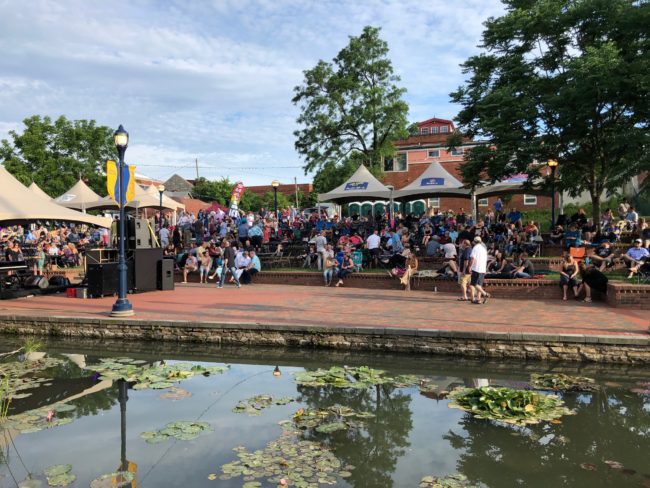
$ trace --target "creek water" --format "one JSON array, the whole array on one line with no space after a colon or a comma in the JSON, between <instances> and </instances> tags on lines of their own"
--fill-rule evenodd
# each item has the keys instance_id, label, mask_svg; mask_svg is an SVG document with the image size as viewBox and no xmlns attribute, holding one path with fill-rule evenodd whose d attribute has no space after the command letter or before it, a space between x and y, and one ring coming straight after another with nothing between
<instances>
[{"instance_id":1,"label":"creek water","mask_svg":"<svg viewBox=\"0 0 650 488\"><path fill-rule=\"evenodd\" d=\"M124 467L135 475L131 487L277 487L265 477L225 476L222 467L238 460L238 449L255 454L262 464L268 464L274 455L264 447L291 434L278 423L291 418L298 409L321 410L337 405L372 414L347 430L321 433L311 429L303 430L295 442L313 441L337 460L333 471L325 460L315 468L317 486L368 487L418 487L423 477L462 473L473 486L504 487L650 487L650 368L614 365L462 360L458 358L283 349L225 348L201 344L43 340L42 347L28 358L56 358L57 365L33 375L47 375L48 380L27 391L31 395L11 401L7 419L40 411L32 419L61 402L73 407L53 414L67 422L21 434L20 429L0 427L0 487L13 487L29 477L47 487L42 470L51 465L70 464L76 479L70 486L86 487L98 476ZM456 387L494 385L528 389L531 373L559 372L595 378L599 391L558 394L576 414L562 417L558 423L543 423L520 427L475 418L463 411L449 408L445 393ZM174 385L183 390L155 389L134 389L119 381L104 381L90 367L107 358L131 358L145 367L183 362L207 367L229 365L225 372L208 376L199 374ZM420 374L437 387L422 392L418 386L398 387L388 384L356 389L296 385L295 373L342 365L378 368L390 375ZM171 439L149 444L140 434L154 432L177 420L209 423L209 430L192 440ZM261 409L256 416L232 411L240 401L262 394L296 401ZM3 340L2 351L13 350L20 342ZM289 486L302 486L290 479ZM307 465L291 469L312 469Z\"/></svg>"}]
</instances>

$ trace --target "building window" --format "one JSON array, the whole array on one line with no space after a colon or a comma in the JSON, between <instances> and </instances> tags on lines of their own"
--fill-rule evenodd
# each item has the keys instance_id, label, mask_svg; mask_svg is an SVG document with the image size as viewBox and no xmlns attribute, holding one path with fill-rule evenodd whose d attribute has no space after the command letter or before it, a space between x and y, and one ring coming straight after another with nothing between
<instances>
[{"instance_id":1,"label":"building window","mask_svg":"<svg viewBox=\"0 0 650 488\"><path fill-rule=\"evenodd\" d=\"M525 193L524 198L524 205L536 205L537 203L537 196L533 195L526 195Z\"/></svg>"},{"instance_id":2,"label":"building window","mask_svg":"<svg viewBox=\"0 0 650 488\"><path fill-rule=\"evenodd\" d=\"M438 150L432 150L428 151L428 157L431 158L439 158L440 156L440 151Z\"/></svg>"},{"instance_id":3,"label":"building window","mask_svg":"<svg viewBox=\"0 0 650 488\"><path fill-rule=\"evenodd\" d=\"M428 206L431 208L440 208L440 199L439 197L435 197L433 198L429 198L428 201Z\"/></svg>"},{"instance_id":4,"label":"building window","mask_svg":"<svg viewBox=\"0 0 650 488\"><path fill-rule=\"evenodd\" d=\"M478 199L478 206L482 206L484 207L489 205L488 198L480 198L482 199Z\"/></svg>"},{"instance_id":5,"label":"building window","mask_svg":"<svg viewBox=\"0 0 650 488\"><path fill-rule=\"evenodd\" d=\"M431 134L437 134L439 130L440 129L436 126L432 126L434 127L431 127Z\"/></svg>"},{"instance_id":6,"label":"building window","mask_svg":"<svg viewBox=\"0 0 650 488\"><path fill-rule=\"evenodd\" d=\"M421 128L421 134L424 135L428 135L429 131L430 130L426 127L422 127L424 128Z\"/></svg>"},{"instance_id":7,"label":"building window","mask_svg":"<svg viewBox=\"0 0 650 488\"><path fill-rule=\"evenodd\" d=\"M449 131L449 127L445 125L446 126L441 126L440 129L440 133L448 133Z\"/></svg>"},{"instance_id":8,"label":"building window","mask_svg":"<svg viewBox=\"0 0 650 488\"><path fill-rule=\"evenodd\" d=\"M389 157L384 158L384 171L388 172L399 171L407 171L407 157L406 153L398 153L395 158L387 158Z\"/></svg>"},{"instance_id":9,"label":"building window","mask_svg":"<svg viewBox=\"0 0 650 488\"><path fill-rule=\"evenodd\" d=\"M451 150L451 155L454 156L461 156L465 153L464 152L463 148L455 148Z\"/></svg>"}]
</instances>

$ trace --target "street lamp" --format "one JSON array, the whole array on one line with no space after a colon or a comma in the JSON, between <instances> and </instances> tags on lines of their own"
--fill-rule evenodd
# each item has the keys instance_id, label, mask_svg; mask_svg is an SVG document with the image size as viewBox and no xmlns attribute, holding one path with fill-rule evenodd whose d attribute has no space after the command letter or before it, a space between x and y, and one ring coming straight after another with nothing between
<instances>
[{"instance_id":1,"label":"street lamp","mask_svg":"<svg viewBox=\"0 0 650 488\"><path fill-rule=\"evenodd\" d=\"M280 186L280 182L277 180L273 180L271 184L273 188L274 192L274 202L276 219L278 219L278 202L277 195L278 187Z\"/></svg>"},{"instance_id":2,"label":"street lamp","mask_svg":"<svg viewBox=\"0 0 650 488\"><path fill-rule=\"evenodd\" d=\"M163 227L163 194L165 190L165 186L161 184L158 188L159 193L160 197L159 207L159 237L161 231Z\"/></svg>"},{"instance_id":3,"label":"street lamp","mask_svg":"<svg viewBox=\"0 0 650 488\"><path fill-rule=\"evenodd\" d=\"M551 181L552 203L551 229L552 230L555 225L555 177L556 169L558 166L558 161L554 159L549 159L547 164L551 169Z\"/></svg>"},{"instance_id":4,"label":"street lamp","mask_svg":"<svg viewBox=\"0 0 650 488\"><path fill-rule=\"evenodd\" d=\"M127 291L127 267L125 257L125 245L124 241L125 235L125 191L123 179L124 167L124 157L128 142L129 136L121 124L118 129L114 132L114 141L119 157L118 182L119 193L118 200L120 207L120 213L118 235L119 247L118 270L119 277L118 282L118 298L112 309L111 316L117 317L132 316L134 313L132 306L126 297Z\"/></svg>"}]
</instances>

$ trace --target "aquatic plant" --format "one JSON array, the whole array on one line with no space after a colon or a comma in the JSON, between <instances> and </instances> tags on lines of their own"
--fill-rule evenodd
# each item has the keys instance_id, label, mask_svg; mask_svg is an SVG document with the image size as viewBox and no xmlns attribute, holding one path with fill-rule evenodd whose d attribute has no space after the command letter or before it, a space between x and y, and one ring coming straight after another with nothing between
<instances>
[{"instance_id":1,"label":"aquatic plant","mask_svg":"<svg viewBox=\"0 0 650 488\"><path fill-rule=\"evenodd\" d=\"M222 465L220 479L225 480L242 476L245 483L244 487L263 486L258 480L263 479L270 483L280 484L283 479L286 485L299 488L317 488L322 484L335 484L338 477L350 477L354 466L350 465L344 466L329 449L317 442L312 441L300 440L297 432L286 432L283 436L276 440L269 442L265 448L250 453L243 447L237 447L233 449L237 454L238 460Z\"/></svg>"},{"instance_id":2,"label":"aquatic plant","mask_svg":"<svg viewBox=\"0 0 650 488\"><path fill-rule=\"evenodd\" d=\"M24 434L37 432L46 429L69 424L74 420L66 415L75 410L76 406L61 402L58 402L51 405L28 411L8 417L0 426L7 429L14 429L19 431Z\"/></svg>"},{"instance_id":3,"label":"aquatic plant","mask_svg":"<svg viewBox=\"0 0 650 488\"><path fill-rule=\"evenodd\" d=\"M399 375L395 377L386 376L386 371L375 369L366 366L354 367L346 367L334 366L327 369L318 369L314 371L297 372L294 377L295 382L300 385L313 387L332 386L338 388L343 388L364 389L379 385L391 385L397 388L404 388L418 386L421 391L434 391L437 387L431 381L420 375Z\"/></svg>"},{"instance_id":4,"label":"aquatic plant","mask_svg":"<svg viewBox=\"0 0 650 488\"><path fill-rule=\"evenodd\" d=\"M261 410L265 409L273 405L287 405L287 404L295 401L295 399L291 397L283 397L274 399L273 396L266 394L260 394L245 400L241 400L232 411L235 413L246 413L252 416L257 416L261 414Z\"/></svg>"},{"instance_id":5,"label":"aquatic plant","mask_svg":"<svg viewBox=\"0 0 650 488\"><path fill-rule=\"evenodd\" d=\"M317 410L310 410L300 409L293 415L292 420L293 424L298 428L303 430L313 428L320 433L329 433L341 430L346 430L352 427L356 427L360 425L359 421L375 417L374 414L367 412L358 412L351 408L337 405L325 409ZM281 422L281 425L286 426L288 422Z\"/></svg>"},{"instance_id":6,"label":"aquatic plant","mask_svg":"<svg viewBox=\"0 0 650 488\"><path fill-rule=\"evenodd\" d=\"M90 484L90 488L126 488L133 481L135 477L133 473L126 471L119 471L111 473L104 474L94 479Z\"/></svg>"},{"instance_id":7,"label":"aquatic plant","mask_svg":"<svg viewBox=\"0 0 650 488\"><path fill-rule=\"evenodd\" d=\"M178 440L192 440L204 433L213 431L209 424L205 422L181 421L167 423L166 427L157 431L150 431L144 432L140 435L146 442L151 444L163 442L171 438Z\"/></svg>"},{"instance_id":8,"label":"aquatic plant","mask_svg":"<svg viewBox=\"0 0 650 488\"><path fill-rule=\"evenodd\" d=\"M205 367L201 365L193 365L186 363L169 364L163 363L153 366L149 366L146 361L127 358L100 359L100 364L87 366L85 369L99 373L102 379L115 380L121 379L133 384L133 389L137 390L144 389L163 389L171 387L176 382L190 378L196 375L209 376L215 374L220 374L228 370L230 366L223 366Z\"/></svg>"},{"instance_id":9,"label":"aquatic plant","mask_svg":"<svg viewBox=\"0 0 650 488\"><path fill-rule=\"evenodd\" d=\"M564 406L563 401L553 395L544 395L533 391L508 388L481 387L477 388L460 388L452 391L449 395L451 402L447 405L451 408L457 408L467 411L477 418L494 420L517 425L535 424L544 421L551 421L563 415L570 415L575 413Z\"/></svg>"},{"instance_id":10,"label":"aquatic plant","mask_svg":"<svg viewBox=\"0 0 650 488\"><path fill-rule=\"evenodd\" d=\"M427 476L423 477L419 485L420 488L476 488L479 486L470 484L466 476L458 473L442 477Z\"/></svg>"},{"instance_id":11,"label":"aquatic plant","mask_svg":"<svg viewBox=\"0 0 650 488\"><path fill-rule=\"evenodd\" d=\"M47 369L58 367L66 362L61 359L48 357L44 357L33 361L9 361L0 363L0 377L7 381L3 389L4 395L14 400L28 397L32 393L25 391L34 389L51 381L47 374Z\"/></svg>"},{"instance_id":12,"label":"aquatic plant","mask_svg":"<svg viewBox=\"0 0 650 488\"><path fill-rule=\"evenodd\" d=\"M549 389L557 391L595 391L599 389L598 385L596 385L594 379L586 377L576 376L572 376L561 373L548 373L546 374L532 374L531 377L530 383L534 388L545 389Z\"/></svg>"},{"instance_id":13,"label":"aquatic plant","mask_svg":"<svg viewBox=\"0 0 650 488\"><path fill-rule=\"evenodd\" d=\"M57 465L53 465L45 468L44 472L49 486L59 486L63 487L67 486L76 480L76 475L71 473L72 467L70 464L59 464Z\"/></svg>"}]
</instances>

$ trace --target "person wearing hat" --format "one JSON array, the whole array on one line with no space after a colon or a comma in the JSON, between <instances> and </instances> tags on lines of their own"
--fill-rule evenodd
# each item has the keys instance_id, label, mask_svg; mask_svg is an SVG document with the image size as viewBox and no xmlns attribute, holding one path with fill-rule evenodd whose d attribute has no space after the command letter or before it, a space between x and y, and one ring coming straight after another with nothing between
<instances>
[{"instance_id":1,"label":"person wearing hat","mask_svg":"<svg viewBox=\"0 0 650 488\"><path fill-rule=\"evenodd\" d=\"M642 247L643 241L640 239L636 239L633 246L627 252L622 258L627 264L629 269L629 273L628 278L632 278L642 264L644 260L647 260L650 255L650 253L647 248Z\"/></svg>"},{"instance_id":2,"label":"person wearing hat","mask_svg":"<svg viewBox=\"0 0 650 488\"><path fill-rule=\"evenodd\" d=\"M490 297L490 295L483 288L485 275L487 271L487 249L484 245L480 236L476 236L473 240L474 245L470 257L470 263L469 267L471 272L470 285L471 303L476 304L485 304Z\"/></svg>"}]
</instances>

